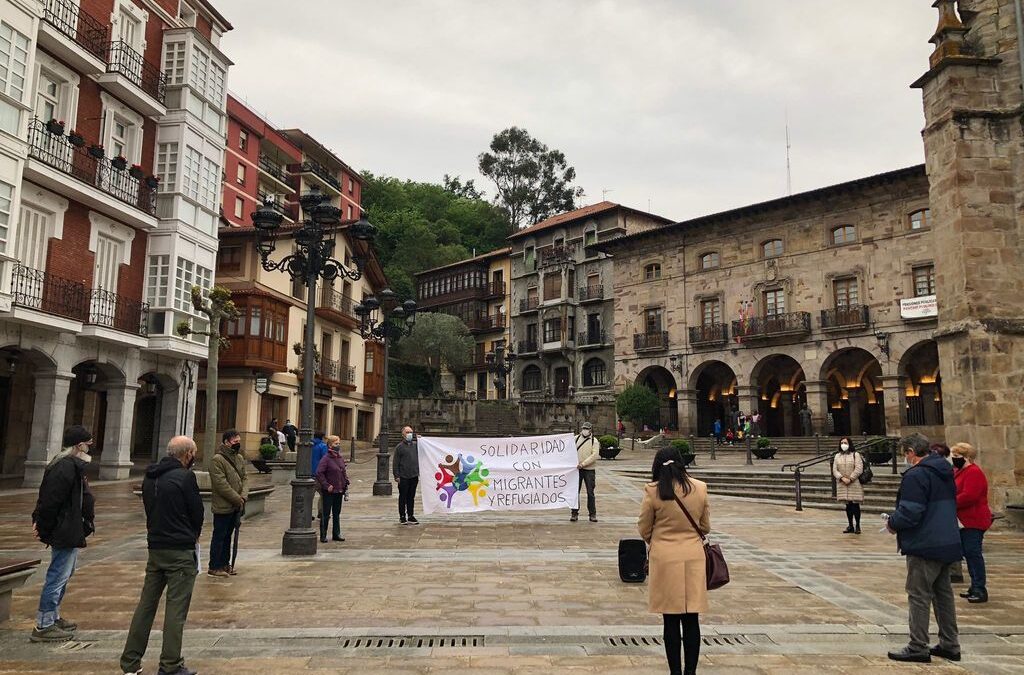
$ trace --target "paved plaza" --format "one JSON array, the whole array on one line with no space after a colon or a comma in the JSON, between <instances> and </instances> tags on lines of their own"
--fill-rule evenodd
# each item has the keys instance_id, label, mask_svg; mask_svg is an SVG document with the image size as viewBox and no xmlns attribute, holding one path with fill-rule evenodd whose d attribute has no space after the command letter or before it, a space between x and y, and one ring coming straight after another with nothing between
<instances>
[{"instance_id":1,"label":"paved plaza","mask_svg":"<svg viewBox=\"0 0 1024 675\"><path fill-rule=\"evenodd\" d=\"M281 536L287 525L288 487L277 488L266 513L245 524L235 579L198 577L186 637L186 661L202 673L667 673L660 641L660 617L646 612L646 585L623 584L617 576L616 547L620 537L634 537L641 482L615 472L648 464L648 453L639 451L624 461L601 462L598 475L599 523L569 523L568 512L501 513L448 518L424 517L420 526L397 525L396 500L370 497L374 465L368 455L350 470L355 482L342 514L346 542L322 545L315 559L284 559L280 554ZM702 617L704 636L701 673L1024 673L1024 535L997 528L986 539L991 601L986 605L957 604L965 659L958 665L938 660L928 666L903 666L887 661L885 651L905 644L904 564L874 516L866 516L863 536L842 535L844 514L714 496L711 521L730 564L733 583L712 593L711 610ZM145 525L140 503L130 494L128 482L97 483L97 530L70 585L63 612L82 625L74 643L43 645L28 643L44 567L14 597L11 622L0 625L0 673L113 673L141 584L145 557ZM0 549L3 557L47 557L31 536L29 518L35 494L24 489L0 492ZM145 663L146 672L155 672L160 638L155 632Z\"/></svg>"}]
</instances>

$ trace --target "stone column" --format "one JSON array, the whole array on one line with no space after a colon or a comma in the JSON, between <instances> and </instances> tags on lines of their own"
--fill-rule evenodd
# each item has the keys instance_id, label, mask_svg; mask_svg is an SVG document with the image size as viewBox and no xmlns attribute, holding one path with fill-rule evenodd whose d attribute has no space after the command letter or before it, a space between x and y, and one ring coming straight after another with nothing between
<instances>
[{"instance_id":1,"label":"stone column","mask_svg":"<svg viewBox=\"0 0 1024 675\"><path fill-rule=\"evenodd\" d=\"M794 424L793 417L793 404L791 396L791 392L781 392L780 399L780 407L782 411L783 419L783 436L788 437L796 435L793 428Z\"/></svg>"},{"instance_id":2,"label":"stone column","mask_svg":"<svg viewBox=\"0 0 1024 675\"><path fill-rule=\"evenodd\" d=\"M107 390L107 408L104 423L104 448L101 456L99 476L100 480L119 480L128 478L132 464L131 460L132 422L134 415L134 407L138 385L132 384L117 384Z\"/></svg>"},{"instance_id":3,"label":"stone column","mask_svg":"<svg viewBox=\"0 0 1024 675\"><path fill-rule=\"evenodd\" d=\"M737 399L739 411L747 415L751 415L759 409L759 399L758 388L754 386L737 386Z\"/></svg>"},{"instance_id":4,"label":"stone column","mask_svg":"<svg viewBox=\"0 0 1024 675\"><path fill-rule=\"evenodd\" d=\"M161 408L157 411L159 426L157 456L162 457L171 438L179 434L181 422L181 402L180 395L182 391L180 386L166 388L163 392L161 398Z\"/></svg>"},{"instance_id":5,"label":"stone column","mask_svg":"<svg viewBox=\"0 0 1024 675\"><path fill-rule=\"evenodd\" d=\"M827 415L829 410L827 382L823 381L805 381L805 387L807 404L812 414L812 433L817 433L822 436L828 436L827 421Z\"/></svg>"},{"instance_id":6,"label":"stone column","mask_svg":"<svg viewBox=\"0 0 1024 675\"><path fill-rule=\"evenodd\" d=\"M680 434L684 436L695 435L700 435L701 430L697 429L697 391L689 389L679 389L676 396L677 400L679 428Z\"/></svg>"},{"instance_id":7,"label":"stone column","mask_svg":"<svg viewBox=\"0 0 1024 675\"><path fill-rule=\"evenodd\" d=\"M924 414L924 423L928 426L933 426L938 424L938 418L935 398L938 390L936 384L932 383L928 384L923 383L919 385L919 394Z\"/></svg>"},{"instance_id":8,"label":"stone column","mask_svg":"<svg viewBox=\"0 0 1024 675\"><path fill-rule=\"evenodd\" d=\"M25 464L24 487L39 487L47 462L62 450L63 428L70 385L75 376L71 373L40 373L35 378L35 395L30 443Z\"/></svg>"},{"instance_id":9,"label":"stone column","mask_svg":"<svg viewBox=\"0 0 1024 675\"><path fill-rule=\"evenodd\" d=\"M906 404L905 399L905 385L903 376L882 376L883 395L886 435L891 436L902 436L902 429Z\"/></svg>"},{"instance_id":10,"label":"stone column","mask_svg":"<svg viewBox=\"0 0 1024 675\"><path fill-rule=\"evenodd\" d=\"M864 393L861 387L854 387L852 386L847 388L848 396L848 406L850 425L850 437L860 436L862 432L862 417L864 401Z\"/></svg>"}]
</instances>

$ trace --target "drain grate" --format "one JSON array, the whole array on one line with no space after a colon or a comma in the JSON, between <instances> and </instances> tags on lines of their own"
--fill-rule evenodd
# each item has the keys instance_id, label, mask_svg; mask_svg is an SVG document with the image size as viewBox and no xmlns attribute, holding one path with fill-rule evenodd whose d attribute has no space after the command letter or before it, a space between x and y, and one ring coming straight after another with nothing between
<instances>
[{"instance_id":1,"label":"drain grate","mask_svg":"<svg viewBox=\"0 0 1024 675\"><path fill-rule=\"evenodd\" d=\"M455 647L471 648L484 646L484 636L411 637L404 636L377 636L369 637L340 638L340 647L346 649L409 649Z\"/></svg>"},{"instance_id":2,"label":"drain grate","mask_svg":"<svg viewBox=\"0 0 1024 675\"><path fill-rule=\"evenodd\" d=\"M615 636L605 638L605 644L615 647L660 647L664 644L662 638L647 636ZM708 636L702 637L702 641L705 646L736 646L755 645L746 635L731 635L729 636Z\"/></svg>"},{"instance_id":3,"label":"drain grate","mask_svg":"<svg viewBox=\"0 0 1024 675\"><path fill-rule=\"evenodd\" d=\"M88 648L94 644L90 642L72 641L67 641L60 644L58 648L66 652L78 652Z\"/></svg>"}]
</instances>

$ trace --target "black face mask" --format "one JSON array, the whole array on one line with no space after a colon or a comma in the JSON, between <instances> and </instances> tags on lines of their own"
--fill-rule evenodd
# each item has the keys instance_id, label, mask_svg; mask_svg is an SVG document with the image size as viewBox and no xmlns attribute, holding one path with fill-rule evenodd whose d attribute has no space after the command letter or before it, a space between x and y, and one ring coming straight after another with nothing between
<instances>
[{"instance_id":1,"label":"black face mask","mask_svg":"<svg viewBox=\"0 0 1024 675\"><path fill-rule=\"evenodd\" d=\"M966 464L966 459L963 457L955 457L951 459L953 464L957 469L962 469Z\"/></svg>"},{"instance_id":2,"label":"black face mask","mask_svg":"<svg viewBox=\"0 0 1024 675\"><path fill-rule=\"evenodd\" d=\"M192 469L196 461L195 456L192 456L188 462L186 466L186 469Z\"/></svg>"},{"instance_id":3,"label":"black face mask","mask_svg":"<svg viewBox=\"0 0 1024 675\"><path fill-rule=\"evenodd\" d=\"M230 446L232 450L236 453L240 451L242 447L240 442L236 442Z\"/></svg>"}]
</instances>

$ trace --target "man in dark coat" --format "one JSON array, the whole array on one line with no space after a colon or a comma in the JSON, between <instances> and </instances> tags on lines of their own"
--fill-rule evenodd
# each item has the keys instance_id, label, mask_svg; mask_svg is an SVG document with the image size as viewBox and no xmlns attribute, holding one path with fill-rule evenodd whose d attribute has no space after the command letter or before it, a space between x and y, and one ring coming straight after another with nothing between
<instances>
[{"instance_id":1,"label":"man in dark coat","mask_svg":"<svg viewBox=\"0 0 1024 675\"><path fill-rule=\"evenodd\" d=\"M89 450L93 442L92 434L81 425L66 428L63 438L63 450L52 459L45 470L40 487L36 506L32 514L33 530L40 541L51 548L51 560L41 593L36 624L30 636L31 642L61 642L72 638L78 625L60 616L60 606L77 561L78 549L86 547L86 538L94 532L94 500L85 473L90 457Z\"/></svg>"},{"instance_id":2,"label":"man in dark coat","mask_svg":"<svg viewBox=\"0 0 1024 675\"><path fill-rule=\"evenodd\" d=\"M419 473L418 450L412 427L407 426L402 429L403 436L401 441L397 444L394 455L393 468L393 475L398 484L399 497L398 502L400 519L400 523L419 524L414 515L415 499Z\"/></svg>"},{"instance_id":3,"label":"man in dark coat","mask_svg":"<svg viewBox=\"0 0 1024 675\"><path fill-rule=\"evenodd\" d=\"M181 653L183 632L200 563L197 543L200 536L204 517L204 509L195 475L190 469L195 460L196 446L190 437L178 436L169 441L167 455L147 468L142 490L147 522L148 558L144 583L139 602L134 613L120 663L123 673L140 673L154 619L161 597L166 589L165 615L163 625L163 638L158 675L196 675L184 663Z\"/></svg>"},{"instance_id":4,"label":"man in dark coat","mask_svg":"<svg viewBox=\"0 0 1024 675\"><path fill-rule=\"evenodd\" d=\"M950 579L950 565L960 560L961 548L956 509L956 492L952 467L943 457L931 453L927 437L914 433L900 441L906 461L912 466L904 473L897 497L896 509L887 520L887 529L896 535L900 552L906 557L907 571L906 591L908 595L910 643L900 651L890 651L887 656L895 661L928 663L934 655L954 662L961 659L954 597ZM939 645L929 648L929 614L933 605L938 625Z\"/></svg>"},{"instance_id":5,"label":"man in dark coat","mask_svg":"<svg viewBox=\"0 0 1024 675\"><path fill-rule=\"evenodd\" d=\"M284 433L288 447L290 452L295 452L298 433L298 428L294 425L290 419L286 421L281 430Z\"/></svg>"}]
</instances>

